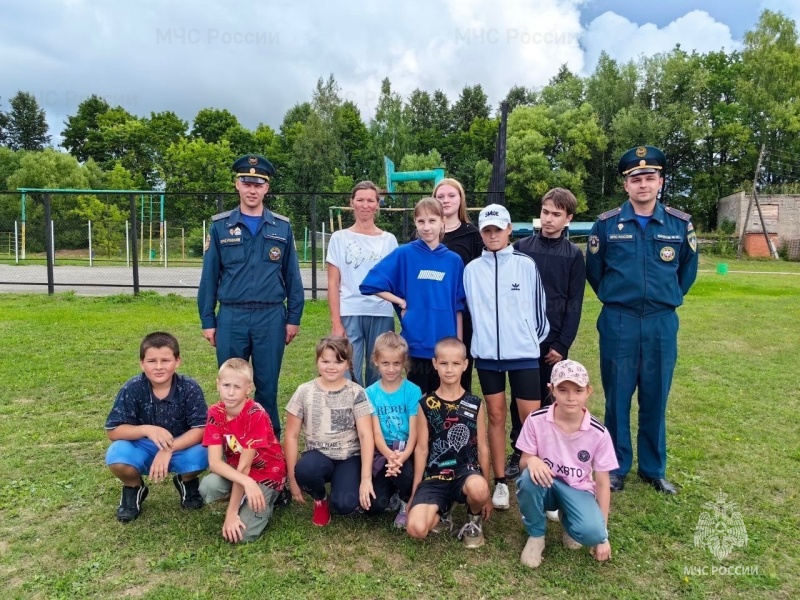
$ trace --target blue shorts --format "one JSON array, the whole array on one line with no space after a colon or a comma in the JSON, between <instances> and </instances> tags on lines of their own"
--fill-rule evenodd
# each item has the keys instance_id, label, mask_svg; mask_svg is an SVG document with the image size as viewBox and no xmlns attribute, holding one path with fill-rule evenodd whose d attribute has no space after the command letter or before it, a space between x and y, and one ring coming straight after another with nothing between
<instances>
[{"instance_id":1,"label":"blue shorts","mask_svg":"<svg viewBox=\"0 0 800 600\"><path fill-rule=\"evenodd\" d=\"M106 465L117 464L124 464L132 466L138 470L140 474L148 474L153 461L158 451L158 447L148 438L143 438L138 440L119 440L112 442L106 453ZM201 444L197 444L188 448L174 452L169 465L169 472L180 474L191 473L206 470L208 466L208 450Z\"/></svg>"}]
</instances>

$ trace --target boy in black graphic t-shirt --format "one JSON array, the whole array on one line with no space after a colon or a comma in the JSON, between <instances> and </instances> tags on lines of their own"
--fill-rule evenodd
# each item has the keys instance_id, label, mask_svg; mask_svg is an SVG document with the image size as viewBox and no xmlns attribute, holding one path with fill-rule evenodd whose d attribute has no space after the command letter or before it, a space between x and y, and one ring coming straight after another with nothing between
<instances>
[{"instance_id":1,"label":"boy in black graphic t-shirt","mask_svg":"<svg viewBox=\"0 0 800 600\"><path fill-rule=\"evenodd\" d=\"M469 521L460 529L459 537L467 548L477 548L484 544L482 521L489 518L492 510L488 486L489 458L483 407L480 398L466 392L461 385L460 378L467 366L466 348L458 338L449 337L441 339L436 345L433 363L441 382L439 388L421 399L417 425L418 438L414 456L414 484L406 529L411 537L423 539L432 531L436 533L452 529L451 509L454 502L466 503Z\"/></svg>"}]
</instances>

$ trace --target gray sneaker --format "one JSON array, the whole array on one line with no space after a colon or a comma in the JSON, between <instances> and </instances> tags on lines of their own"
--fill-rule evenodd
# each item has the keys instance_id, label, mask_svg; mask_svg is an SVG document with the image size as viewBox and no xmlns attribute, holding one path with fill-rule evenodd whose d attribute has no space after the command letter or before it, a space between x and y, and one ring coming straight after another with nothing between
<instances>
[{"instance_id":1,"label":"gray sneaker","mask_svg":"<svg viewBox=\"0 0 800 600\"><path fill-rule=\"evenodd\" d=\"M521 456L515 452L508 456L506 463L505 468L504 476L508 479L515 479L519 476L520 472L520 467L519 465Z\"/></svg>"},{"instance_id":2,"label":"gray sneaker","mask_svg":"<svg viewBox=\"0 0 800 600\"><path fill-rule=\"evenodd\" d=\"M458 533L458 537L463 543L466 548L478 548L484 545L485 541L484 535L482 531L482 519L480 515L468 515L468 520Z\"/></svg>"},{"instance_id":3,"label":"gray sneaker","mask_svg":"<svg viewBox=\"0 0 800 600\"><path fill-rule=\"evenodd\" d=\"M452 532L453 529L452 510L449 510L440 517L440 522L432 528L431 532L436 534Z\"/></svg>"}]
</instances>

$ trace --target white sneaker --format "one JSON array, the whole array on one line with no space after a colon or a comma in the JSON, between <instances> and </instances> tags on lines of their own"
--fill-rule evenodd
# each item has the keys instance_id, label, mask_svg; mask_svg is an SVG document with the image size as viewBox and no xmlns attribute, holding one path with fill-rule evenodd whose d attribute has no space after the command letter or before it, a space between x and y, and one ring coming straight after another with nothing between
<instances>
[{"instance_id":1,"label":"white sneaker","mask_svg":"<svg viewBox=\"0 0 800 600\"><path fill-rule=\"evenodd\" d=\"M492 499L492 502L495 509L502 510L507 510L510 506L510 497L508 485L504 483L497 483L495 489Z\"/></svg>"},{"instance_id":2,"label":"white sneaker","mask_svg":"<svg viewBox=\"0 0 800 600\"><path fill-rule=\"evenodd\" d=\"M562 540L563 544L567 549L572 550L579 550L582 546L580 543L570 536L566 530L562 530Z\"/></svg>"},{"instance_id":3,"label":"white sneaker","mask_svg":"<svg viewBox=\"0 0 800 600\"><path fill-rule=\"evenodd\" d=\"M546 515L547 519L551 521L558 522L559 520L559 512L560 511L557 510L553 511L546 511Z\"/></svg>"},{"instance_id":4,"label":"white sneaker","mask_svg":"<svg viewBox=\"0 0 800 600\"><path fill-rule=\"evenodd\" d=\"M522 563L525 565L536 569L542 563L542 554L545 547L545 539L544 535L539 537L529 537L520 557Z\"/></svg>"}]
</instances>

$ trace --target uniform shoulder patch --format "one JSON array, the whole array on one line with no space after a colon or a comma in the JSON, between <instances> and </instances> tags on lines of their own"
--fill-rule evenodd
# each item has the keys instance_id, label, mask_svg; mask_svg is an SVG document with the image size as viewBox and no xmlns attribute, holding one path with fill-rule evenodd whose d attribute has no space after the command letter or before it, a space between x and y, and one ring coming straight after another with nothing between
<instances>
[{"instance_id":1,"label":"uniform shoulder patch","mask_svg":"<svg viewBox=\"0 0 800 600\"><path fill-rule=\"evenodd\" d=\"M602 221L612 217L615 216L621 212L621 207L617 207L617 208L607 211L601 214L598 218L598 219Z\"/></svg>"},{"instance_id":2,"label":"uniform shoulder patch","mask_svg":"<svg viewBox=\"0 0 800 600\"><path fill-rule=\"evenodd\" d=\"M665 208L666 212L687 222L691 220L691 215L672 207L668 206Z\"/></svg>"},{"instance_id":3,"label":"uniform shoulder patch","mask_svg":"<svg viewBox=\"0 0 800 600\"><path fill-rule=\"evenodd\" d=\"M289 218L280 214L272 212L273 216L277 219L278 219L288 222L286 223L290 222Z\"/></svg>"},{"instance_id":4,"label":"uniform shoulder patch","mask_svg":"<svg viewBox=\"0 0 800 600\"><path fill-rule=\"evenodd\" d=\"M216 221L224 219L228 217L232 212L233 211L224 211L226 212L219 213L213 216L212 217L212 221Z\"/></svg>"}]
</instances>

